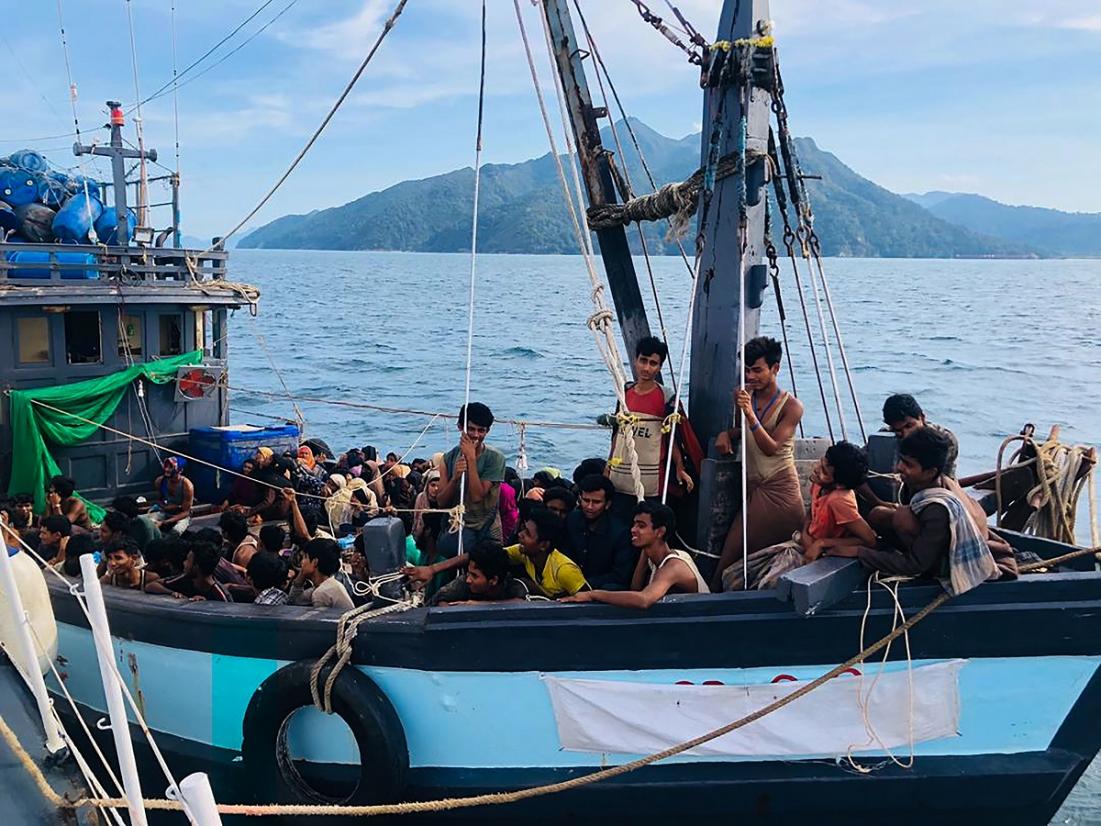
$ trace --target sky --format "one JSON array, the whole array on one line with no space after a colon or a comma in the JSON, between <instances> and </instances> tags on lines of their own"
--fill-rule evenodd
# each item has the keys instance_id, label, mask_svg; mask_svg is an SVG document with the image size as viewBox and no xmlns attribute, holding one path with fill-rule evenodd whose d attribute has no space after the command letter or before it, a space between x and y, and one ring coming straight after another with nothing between
<instances>
[{"instance_id":1,"label":"sky","mask_svg":"<svg viewBox=\"0 0 1101 826\"><path fill-rule=\"evenodd\" d=\"M897 192L938 190L977 192L1007 203L1101 212L1101 8L1095 0L968 0L772 0L771 5L793 132L810 137L863 175ZM297 154L366 55L396 0L269 0L265 8L204 62L182 76L177 98L184 232L204 237L222 234L250 211ZM426 177L473 164L478 74L480 4L475 0L409 0L406 10L319 141L250 227L289 214L338 205L405 179ZM174 15L176 67L181 72L261 6L264 0L174 0L137 0L61 0L68 54L62 48L57 3L37 0L6 14L0 56L8 68L0 93L0 155L25 147L40 149L59 167L75 166L66 56L77 92L77 115L85 142L103 134L107 99L134 102L172 80ZM672 138L699 130L702 106L697 72L678 50L643 22L630 0L579 0L627 112ZM488 0L484 162L513 163L544 154L548 147L510 0ZM175 169L174 95L170 92L141 107L146 145L158 148L160 164ZM679 9L707 37L714 33L722 0L680 0ZM530 0L519 0L544 87L550 76L539 15ZM664 0L647 0L653 12L672 19ZM132 112L126 130L136 140ZM153 185L153 201L167 193ZM132 52L128 11L134 22Z\"/></svg>"}]
</instances>

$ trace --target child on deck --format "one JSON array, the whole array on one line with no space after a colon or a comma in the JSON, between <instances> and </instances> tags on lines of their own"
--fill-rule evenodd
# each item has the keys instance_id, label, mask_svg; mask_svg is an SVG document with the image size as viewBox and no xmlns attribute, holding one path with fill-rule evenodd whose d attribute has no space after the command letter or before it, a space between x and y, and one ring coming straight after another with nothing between
<instances>
[{"instance_id":1,"label":"child on deck","mask_svg":"<svg viewBox=\"0 0 1101 826\"><path fill-rule=\"evenodd\" d=\"M811 508L802 530L796 533L791 540L769 546L749 555L746 564L749 576L749 587L761 589L774 587L780 575L817 559L828 551L832 553L840 549L874 547L877 540L875 532L859 514L855 490L866 481L868 468L866 452L862 448L847 442L838 442L830 447L811 472ZM723 571L724 589L729 590L742 589L745 571L740 560Z\"/></svg>"},{"instance_id":2,"label":"child on deck","mask_svg":"<svg viewBox=\"0 0 1101 826\"><path fill-rule=\"evenodd\" d=\"M816 560L828 549L841 547L874 547L877 540L875 532L859 513L855 491L867 480L868 464L866 451L856 445L844 441L833 444L811 472L811 513L800 538L806 561Z\"/></svg>"}]
</instances>

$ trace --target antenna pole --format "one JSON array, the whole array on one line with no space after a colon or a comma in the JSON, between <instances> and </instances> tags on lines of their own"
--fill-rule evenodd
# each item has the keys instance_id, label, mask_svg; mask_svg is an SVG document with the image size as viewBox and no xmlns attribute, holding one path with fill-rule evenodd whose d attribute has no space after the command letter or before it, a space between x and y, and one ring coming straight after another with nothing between
<instances>
[{"instance_id":1,"label":"antenna pole","mask_svg":"<svg viewBox=\"0 0 1101 826\"><path fill-rule=\"evenodd\" d=\"M110 111L111 140L109 145L105 147L75 143L73 147L74 155L79 157L88 154L109 157L112 162L112 183L117 221L116 246L129 246L129 235L126 182L125 160L129 158L157 161L157 153L154 148L147 151L132 150L124 147L122 136L122 129L125 123L121 103L117 101L106 101Z\"/></svg>"}]
</instances>

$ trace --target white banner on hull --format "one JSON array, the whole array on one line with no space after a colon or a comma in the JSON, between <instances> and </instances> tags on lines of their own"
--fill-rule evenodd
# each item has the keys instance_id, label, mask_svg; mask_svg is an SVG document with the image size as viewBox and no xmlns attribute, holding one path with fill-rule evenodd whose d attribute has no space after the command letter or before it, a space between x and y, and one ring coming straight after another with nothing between
<instances>
[{"instance_id":1,"label":"white banner on hull","mask_svg":"<svg viewBox=\"0 0 1101 826\"><path fill-rule=\"evenodd\" d=\"M686 753L698 756L816 757L897 748L927 741L958 736L960 708L958 678L965 660L953 661L887 672L877 677L878 666L872 666L865 676L842 675L765 717ZM793 693L806 682L789 681L754 685L691 685L569 679L543 676L554 710L561 747L571 751L630 754L652 754L728 724Z\"/></svg>"}]
</instances>

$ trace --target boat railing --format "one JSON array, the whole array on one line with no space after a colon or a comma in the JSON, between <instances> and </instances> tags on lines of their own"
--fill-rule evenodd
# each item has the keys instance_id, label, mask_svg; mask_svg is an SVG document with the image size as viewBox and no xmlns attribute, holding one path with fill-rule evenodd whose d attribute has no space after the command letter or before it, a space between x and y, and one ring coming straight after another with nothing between
<instances>
[{"instance_id":1,"label":"boat railing","mask_svg":"<svg viewBox=\"0 0 1101 826\"><path fill-rule=\"evenodd\" d=\"M0 243L0 281L39 286L42 282L104 280L145 283L200 281L204 282L224 280L226 276L228 252L220 249L206 250L144 246L120 246L37 243Z\"/></svg>"}]
</instances>

